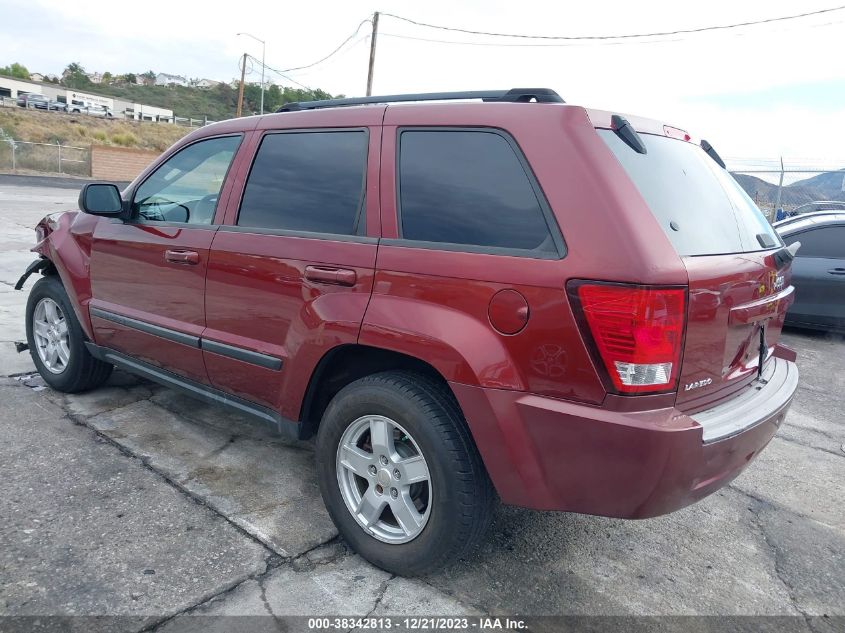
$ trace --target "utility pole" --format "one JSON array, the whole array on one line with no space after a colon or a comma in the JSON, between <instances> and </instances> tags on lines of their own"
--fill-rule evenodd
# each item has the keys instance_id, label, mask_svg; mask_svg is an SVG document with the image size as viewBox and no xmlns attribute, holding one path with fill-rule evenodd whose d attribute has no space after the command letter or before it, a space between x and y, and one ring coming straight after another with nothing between
<instances>
[{"instance_id":1,"label":"utility pole","mask_svg":"<svg viewBox=\"0 0 845 633\"><path fill-rule=\"evenodd\" d=\"M236 118L241 117L242 111L243 98L244 90L245 70L247 58L247 54L245 52L242 58L241 76L240 80L238 97L236 113Z\"/></svg>"},{"instance_id":2,"label":"utility pole","mask_svg":"<svg viewBox=\"0 0 845 633\"><path fill-rule=\"evenodd\" d=\"M366 96L372 96L372 89L376 48L377 38L378 32L379 12L376 11L373 16L372 27L371 46L370 51L368 73Z\"/></svg>"},{"instance_id":3,"label":"utility pole","mask_svg":"<svg viewBox=\"0 0 845 633\"><path fill-rule=\"evenodd\" d=\"M242 32L235 34L239 36L242 35L249 37L262 44L262 57L261 62L262 66L261 73L261 86L260 109L260 113L264 115L264 102L265 80L265 62L266 42L263 40L249 33Z\"/></svg>"},{"instance_id":4,"label":"utility pole","mask_svg":"<svg viewBox=\"0 0 845 633\"><path fill-rule=\"evenodd\" d=\"M781 155L780 160L780 175L775 204L774 211L774 216L776 219L777 211L781 205L782 191L783 187L784 173L783 159Z\"/></svg>"}]
</instances>

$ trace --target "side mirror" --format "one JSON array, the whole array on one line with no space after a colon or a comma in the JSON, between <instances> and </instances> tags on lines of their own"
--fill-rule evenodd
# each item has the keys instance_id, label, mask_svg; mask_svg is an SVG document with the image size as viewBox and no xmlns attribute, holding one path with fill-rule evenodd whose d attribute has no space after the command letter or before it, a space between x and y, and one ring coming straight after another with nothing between
<instances>
[{"instance_id":1,"label":"side mirror","mask_svg":"<svg viewBox=\"0 0 845 633\"><path fill-rule=\"evenodd\" d=\"M101 182L85 183L80 193L78 203L80 210L93 215L110 216L115 216L121 214L123 210L123 204L118 187L114 184Z\"/></svg>"}]
</instances>

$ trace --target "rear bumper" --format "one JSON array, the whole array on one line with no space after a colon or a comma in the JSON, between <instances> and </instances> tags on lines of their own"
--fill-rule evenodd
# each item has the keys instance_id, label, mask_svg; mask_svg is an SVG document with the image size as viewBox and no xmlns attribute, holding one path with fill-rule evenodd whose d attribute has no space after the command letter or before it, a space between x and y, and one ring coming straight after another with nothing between
<instances>
[{"instance_id":1,"label":"rear bumper","mask_svg":"<svg viewBox=\"0 0 845 633\"><path fill-rule=\"evenodd\" d=\"M795 363L775 357L768 363L763 381L756 382L729 401L690 416L674 408L637 412L619 412L524 393L452 384L492 480L503 502L543 510L558 510L624 518L647 518L667 513L690 504L714 492L734 479L770 441L785 417L797 387L798 373Z\"/></svg>"}]
</instances>

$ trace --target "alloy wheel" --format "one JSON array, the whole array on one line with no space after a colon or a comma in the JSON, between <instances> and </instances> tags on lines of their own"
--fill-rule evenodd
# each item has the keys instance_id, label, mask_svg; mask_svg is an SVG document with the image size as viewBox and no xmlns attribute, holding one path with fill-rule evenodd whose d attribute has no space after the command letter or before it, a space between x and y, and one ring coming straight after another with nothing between
<instances>
[{"instance_id":1,"label":"alloy wheel","mask_svg":"<svg viewBox=\"0 0 845 633\"><path fill-rule=\"evenodd\" d=\"M33 313L32 331L34 341L39 358L48 371L55 374L61 374L67 367L70 357L68 322L61 308L53 299L43 298L38 302Z\"/></svg>"},{"instance_id":2,"label":"alloy wheel","mask_svg":"<svg viewBox=\"0 0 845 633\"><path fill-rule=\"evenodd\" d=\"M432 502L432 489L430 473L425 459L416 442L404 428L392 419L379 415L367 415L356 419L345 431L338 446L336 461L337 480L346 506L361 527L378 540L392 544L399 544L411 541L421 533L429 519Z\"/></svg>"}]
</instances>

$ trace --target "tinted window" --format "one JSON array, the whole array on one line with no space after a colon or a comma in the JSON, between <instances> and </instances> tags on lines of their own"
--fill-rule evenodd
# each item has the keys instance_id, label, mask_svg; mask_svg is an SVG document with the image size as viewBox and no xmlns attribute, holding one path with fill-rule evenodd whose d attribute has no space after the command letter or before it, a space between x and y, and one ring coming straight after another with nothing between
<instances>
[{"instance_id":1,"label":"tinted window","mask_svg":"<svg viewBox=\"0 0 845 633\"><path fill-rule=\"evenodd\" d=\"M274 134L265 137L259 149L247 182L238 219L238 226L338 234L355 234L362 201L367 152L367 134L362 131L338 132L305 132Z\"/></svg>"},{"instance_id":2,"label":"tinted window","mask_svg":"<svg viewBox=\"0 0 845 633\"><path fill-rule=\"evenodd\" d=\"M164 221L197 224L208 224L212 221L221 189L227 172L240 141L240 137L226 137L205 140L192 144L170 157L138 187L133 200L133 212L135 216L147 221Z\"/></svg>"},{"instance_id":3,"label":"tinted window","mask_svg":"<svg viewBox=\"0 0 845 633\"><path fill-rule=\"evenodd\" d=\"M403 131L400 137L399 172L399 191L401 234L404 239L475 246L528 250L555 253L556 249L539 200L527 172L515 151L506 138L493 131Z\"/></svg>"},{"instance_id":4,"label":"tinted window","mask_svg":"<svg viewBox=\"0 0 845 633\"><path fill-rule=\"evenodd\" d=\"M797 241L802 244L797 253L797 257L836 258L845 259L845 226L830 226L817 228L785 237L785 240L789 245Z\"/></svg>"},{"instance_id":5,"label":"tinted window","mask_svg":"<svg viewBox=\"0 0 845 633\"><path fill-rule=\"evenodd\" d=\"M729 173L720 167L699 147L689 142L648 134L639 134L647 149L647 154L639 154L623 142L612 130L598 130L599 134L615 154L680 256L747 252L765 250L756 236L761 233L775 245L781 244L774 230L754 203ZM672 222L678 229L670 228Z\"/></svg>"}]
</instances>

